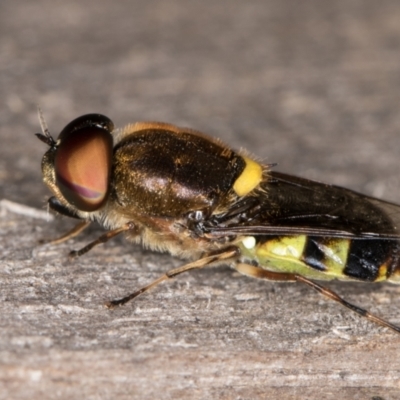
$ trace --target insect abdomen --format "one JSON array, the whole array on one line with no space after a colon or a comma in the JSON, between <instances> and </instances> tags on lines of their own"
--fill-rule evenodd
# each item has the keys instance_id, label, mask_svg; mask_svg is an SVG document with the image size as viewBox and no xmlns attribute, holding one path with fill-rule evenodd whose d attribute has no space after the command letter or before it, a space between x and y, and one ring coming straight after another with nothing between
<instances>
[{"instance_id":1,"label":"insect abdomen","mask_svg":"<svg viewBox=\"0 0 400 400\"><path fill-rule=\"evenodd\" d=\"M397 259L396 254L399 249L399 244L393 241L372 239L366 240L332 238L297 235L298 236L270 237L255 237L257 241L253 249L241 248L244 256L256 261L263 268L274 271L297 274L316 279L328 280L332 279L368 281L373 282L390 279L397 266Z\"/></svg>"}]
</instances>

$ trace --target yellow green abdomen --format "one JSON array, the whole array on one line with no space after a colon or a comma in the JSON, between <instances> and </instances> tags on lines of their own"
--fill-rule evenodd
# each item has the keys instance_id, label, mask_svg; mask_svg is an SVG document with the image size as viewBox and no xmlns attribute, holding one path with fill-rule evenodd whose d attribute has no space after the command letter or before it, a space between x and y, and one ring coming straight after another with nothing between
<instances>
[{"instance_id":1,"label":"yellow green abdomen","mask_svg":"<svg viewBox=\"0 0 400 400\"><path fill-rule=\"evenodd\" d=\"M376 282L389 279L396 269L394 253L398 250L399 244L393 241L372 239L368 240L359 240L321 237L315 237L304 235L275 237L263 236L253 236L254 240L246 239L240 242L243 261L256 263L262 268L276 272L299 274L310 278L324 280L338 279L343 280L356 280ZM396 281L395 273L391 280Z\"/></svg>"}]
</instances>

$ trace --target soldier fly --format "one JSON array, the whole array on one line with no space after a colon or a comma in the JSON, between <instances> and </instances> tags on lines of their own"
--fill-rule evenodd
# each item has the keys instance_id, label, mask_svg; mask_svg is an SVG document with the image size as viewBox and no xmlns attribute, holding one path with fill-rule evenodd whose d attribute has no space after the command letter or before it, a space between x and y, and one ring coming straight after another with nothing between
<instances>
[{"instance_id":1,"label":"soldier fly","mask_svg":"<svg viewBox=\"0 0 400 400\"><path fill-rule=\"evenodd\" d=\"M400 333L400 328L346 301L329 289L313 280L348 280L371 282L387 281L400 283L400 237L397 230L400 214L399 206L342 188L284 174L272 170L273 165L263 165L241 152L236 152L219 141L196 131L162 123L139 122L117 130L110 119L100 114L83 115L69 123L55 140L50 134L39 110L42 132L36 136L50 147L42 158L43 180L53 193L48 202L51 209L63 215L81 220L75 228L52 243L59 243L75 236L95 221L109 231L71 255L78 256L122 233L130 240L157 251L166 251L173 255L191 261L181 267L169 271L150 284L121 299L111 301L106 305L111 308L122 305L162 282L188 271L212 265L227 264L243 274L267 280L302 282L335 301L376 323Z\"/></svg>"}]
</instances>

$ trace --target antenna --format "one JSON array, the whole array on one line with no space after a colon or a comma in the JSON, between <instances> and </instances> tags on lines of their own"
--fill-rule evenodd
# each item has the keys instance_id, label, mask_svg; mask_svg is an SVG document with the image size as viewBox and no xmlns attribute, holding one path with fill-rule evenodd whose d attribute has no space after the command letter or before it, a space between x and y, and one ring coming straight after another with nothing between
<instances>
[{"instance_id":1,"label":"antenna","mask_svg":"<svg viewBox=\"0 0 400 400\"><path fill-rule=\"evenodd\" d=\"M42 132L43 133L36 133L36 136L42 141L51 147L55 146L56 142L53 138L50 133L46 122L42 111L39 105L37 108L38 116Z\"/></svg>"}]
</instances>

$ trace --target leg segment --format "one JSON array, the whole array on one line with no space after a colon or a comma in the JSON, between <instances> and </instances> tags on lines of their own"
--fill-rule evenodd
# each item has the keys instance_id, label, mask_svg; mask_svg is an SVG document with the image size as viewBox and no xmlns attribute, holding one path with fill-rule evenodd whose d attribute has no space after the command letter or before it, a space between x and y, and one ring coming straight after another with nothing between
<instances>
[{"instance_id":1,"label":"leg segment","mask_svg":"<svg viewBox=\"0 0 400 400\"><path fill-rule=\"evenodd\" d=\"M95 240L78 250L71 251L70 253L70 257L77 257L82 255L86 253L92 249L94 247L98 245L106 242L123 232L136 229L136 227L132 222L128 222L121 227L117 229L108 232L102 235Z\"/></svg>"},{"instance_id":2,"label":"leg segment","mask_svg":"<svg viewBox=\"0 0 400 400\"><path fill-rule=\"evenodd\" d=\"M382 326L390 329L400 334L400 327L390 323L369 312L368 311L350 303L345 300L333 291L310 280L304 277L299 275L295 275L296 281L304 283L311 287L323 295L337 302L345 307L362 316L373 322Z\"/></svg>"},{"instance_id":3,"label":"leg segment","mask_svg":"<svg viewBox=\"0 0 400 400\"><path fill-rule=\"evenodd\" d=\"M296 275L288 273L281 273L269 271L253 265L243 263L239 263L233 266L240 273L250 277L262 279L270 281L296 281Z\"/></svg>"},{"instance_id":4,"label":"leg segment","mask_svg":"<svg viewBox=\"0 0 400 400\"><path fill-rule=\"evenodd\" d=\"M89 221L81 221L69 231L64 234L58 238L48 241L41 241L41 243L55 245L59 244L72 238L76 236L89 226L91 222Z\"/></svg>"},{"instance_id":5,"label":"leg segment","mask_svg":"<svg viewBox=\"0 0 400 400\"><path fill-rule=\"evenodd\" d=\"M185 272L190 271L196 269L200 269L206 266L215 263L219 263L228 260L233 259L239 255L239 249L235 247L230 247L222 252L210 255L195 261L169 271L152 282L129 295L121 299L110 301L105 306L111 309L124 304L152 288L156 286L160 283L166 280L171 279Z\"/></svg>"},{"instance_id":6,"label":"leg segment","mask_svg":"<svg viewBox=\"0 0 400 400\"><path fill-rule=\"evenodd\" d=\"M237 271L250 277L259 278L271 281L294 281L301 282L311 287L321 294L340 304L358 314L377 324L390 329L400 334L400 327L382 319L366 310L346 301L335 292L300 275L287 273L280 273L264 270L259 267L240 263L234 266Z\"/></svg>"}]
</instances>

